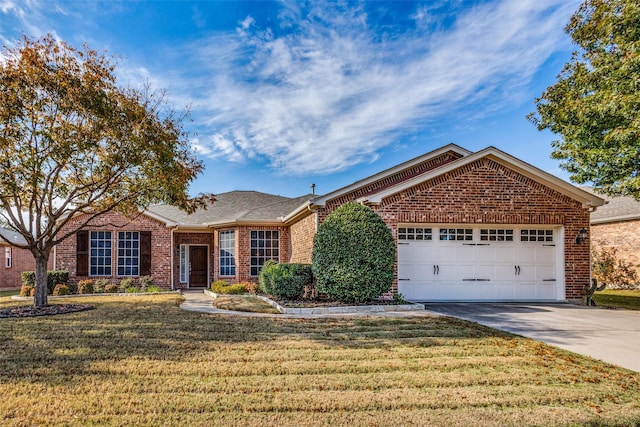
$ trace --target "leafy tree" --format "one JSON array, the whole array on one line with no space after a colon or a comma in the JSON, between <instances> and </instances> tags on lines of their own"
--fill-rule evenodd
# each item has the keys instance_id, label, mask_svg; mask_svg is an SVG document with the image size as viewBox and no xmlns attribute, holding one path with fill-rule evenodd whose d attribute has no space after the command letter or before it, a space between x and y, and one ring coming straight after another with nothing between
<instances>
[{"instance_id":1,"label":"leafy tree","mask_svg":"<svg viewBox=\"0 0 640 427\"><path fill-rule=\"evenodd\" d=\"M190 153L187 136L180 125L184 117L167 108L163 94L117 86L112 59L85 47L79 50L48 35L36 40L25 37L13 48L4 47L0 63L0 204L2 222L26 239L26 244L17 246L30 250L36 260L36 293L33 305L39 307L47 304L47 262L51 249L97 216L115 210L132 215L152 203L161 202L176 205L190 212L212 200L212 196L187 197L188 184L202 171L202 164ZM83 220L61 234L62 230L76 214L87 214Z\"/></svg>"},{"instance_id":2,"label":"leafy tree","mask_svg":"<svg viewBox=\"0 0 640 427\"><path fill-rule=\"evenodd\" d=\"M314 239L312 268L318 291L338 300L346 302L360 302L375 298L391 290L394 276L394 266L396 254L395 244L391 233L382 219L371 208L355 203L346 203L331 213L319 227Z\"/></svg>"},{"instance_id":3,"label":"leafy tree","mask_svg":"<svg viewBox=\"0 0 640 427\"><path fill-rule=\"evenodd\" d=\"M596 189L610 195L628 194L640 201L640 3L636 0L586 0L572 17L565 30L580 49L575 52L558 77L557 82L536 99L537 115L532 113L528 117L540 130L548 129L559 135L562 139L552 143L554 150L551 157L561 160L561 166L569 172L572 180L578 183L592 182Z\"/></svg>"}]
</instances>

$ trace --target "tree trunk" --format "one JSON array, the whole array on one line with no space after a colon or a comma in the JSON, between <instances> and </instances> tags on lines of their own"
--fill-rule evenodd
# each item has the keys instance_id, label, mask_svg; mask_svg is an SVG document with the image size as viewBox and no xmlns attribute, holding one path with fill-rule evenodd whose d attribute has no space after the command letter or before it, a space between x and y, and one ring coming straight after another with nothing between
<instances>
[{"instance_id":1,"label":"tree trunk","mask_svg":"<svg viewBox=\"0 0 640 427\"><path fill-rule=\"evenodd\" d=\"M35 258L36 265L35 274L36 281L35 284L34 308L39 308L48 305L48 298L47 275L48 253L44 254L38 254Z\"/></svg>"}]
</instances>

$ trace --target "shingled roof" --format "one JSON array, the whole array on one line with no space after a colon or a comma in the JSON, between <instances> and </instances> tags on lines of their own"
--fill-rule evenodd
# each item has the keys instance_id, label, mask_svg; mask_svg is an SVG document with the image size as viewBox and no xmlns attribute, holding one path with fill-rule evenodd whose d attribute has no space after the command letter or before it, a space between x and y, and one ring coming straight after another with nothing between
<instances>
[{"instance_id":1,"label":"shingled roof","mask_svg":"<svg viewBox=\"0 0 640 427\"><path fill-rule=\"evenodd\" d=\"M188 214L175 207L166 205L153 205L146 211L153 216L164 218L181 226L201 226L247 222L281 222L281 219L312 198L312 195L308 195L292 198L253 191L233 191L225 193L217 194L216 201L205 209L201 209L192 214Z\"/></svg>"},{"instance_id":2,"label":"shingled roof","mask_svg":"<svg viewBox=\"0 0 640 427\"><path fill-rule=\"evenodd\" d=\"M640 219L640 203L630 196L615 196L617 197L606 196L595 192L593 188L589 187L580 187L583 189L597 195L606 200L607 204L596 209L596 211L591 213L591 224L597 224L637 219Z\"/></svg>"},{"instance_id":3,"label":"shingled roof","mask_svg":"<svg viewBox=\"0 0 640 427\"><path fill-rule=\"evenodd\" d=\"M4 228L0 228L0 233L5 239L14 244L22 245L26 245L26 241L23 236L14 231L10 229ZM7 243L4 239L0 239L0 244L5 244Z\"/></svg>"}]
</instances>

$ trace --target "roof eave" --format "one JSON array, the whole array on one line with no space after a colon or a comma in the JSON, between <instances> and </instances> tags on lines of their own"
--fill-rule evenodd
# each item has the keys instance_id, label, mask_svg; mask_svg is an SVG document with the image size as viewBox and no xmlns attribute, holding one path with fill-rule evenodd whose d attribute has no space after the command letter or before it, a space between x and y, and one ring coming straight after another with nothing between
<instances>
[{"instance_id":1,"label":"roof eave","mask_svg":"<svg viewBox=\"0 0 640 427\"><path fill-rule=\"evenodd\" d=\"M473 153L455 144L449 144L395 166L346 186L313 200L314 207L324 207L327 201L352 191L358 188L380 180L386 177L397 173L403 170L450 151L456 152L464 158Z\"/></svg>"},{"instance_id":2,"label":"roof eave","mask_svg":"<svg viewBox=\"0 0 640 427\"><path fill-rule=\"evenodd\" d=\"M456 169L485 157L489 158L507 167L544 185L570 197L582 203L583 208L594 208L605 204L605 200L579 188L508 154L494 147L489 147L485 149L454 161L422 174L375 194L369 195L366 201L373 204L379 204L385 198L419 184L423 182Z\"/></svg>"}]
</instances>

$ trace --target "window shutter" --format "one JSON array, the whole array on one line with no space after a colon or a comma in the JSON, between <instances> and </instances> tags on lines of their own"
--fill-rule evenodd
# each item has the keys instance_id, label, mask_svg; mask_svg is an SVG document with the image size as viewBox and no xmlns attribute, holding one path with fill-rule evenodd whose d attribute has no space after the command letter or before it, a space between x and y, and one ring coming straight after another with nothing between
<instances>
[{"instance_id":1,"label":"window shutter","mask_svg":"<svg viewBox=\"0 0 640 427\"><path fill-rule=\"evenodd\" d=\"M76 276L87 276L89 273L89 259L88 255L89 251L89 244L88 231L84 230L81 230L76 233L77 240L76 249Z\"/></svg>"},{"instance_id":2,"label":"window shutter","mask_svg":"<svg viewBox=\"0 0 640 427\"><path fill-rule=\"evenodd\" d=\"M140 276L146 276L151 274L151 231L139 231L140 241Z\"/></svg>"}]
</instances>

